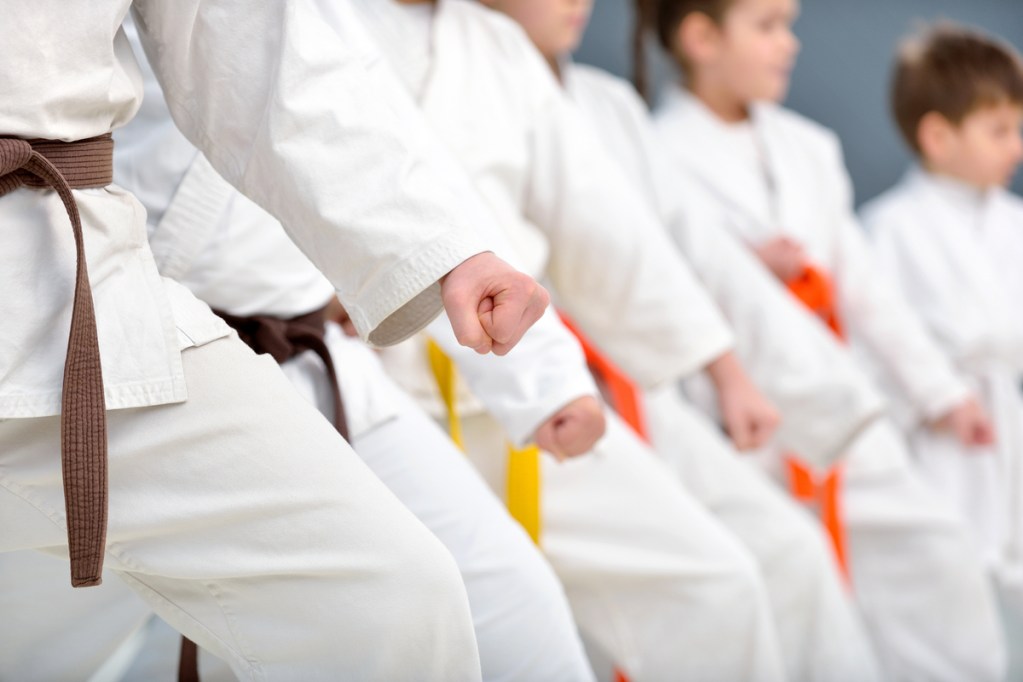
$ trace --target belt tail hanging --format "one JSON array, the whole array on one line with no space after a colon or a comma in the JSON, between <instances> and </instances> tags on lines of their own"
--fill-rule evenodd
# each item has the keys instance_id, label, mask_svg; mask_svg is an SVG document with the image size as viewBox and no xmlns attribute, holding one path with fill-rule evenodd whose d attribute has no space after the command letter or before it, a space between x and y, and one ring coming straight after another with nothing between
<instances>
[{"instance_id":1,"label":"belt tail hanging","mask_svg":"<svg viewBox=\"0 0 1023 682\"><path fill-rule=\"evenodd\" d=\"M76 254L76 272L68 344L63 375L61 406L61 454L71 578L74 588L101 584L108 516L108 492L106 408L96 318L88 272L81 218L71 188L103 187L111 183L113 142L109 133L95 138L73 142L0 138L0 195L25 187L54 190L62 202L72 227Z\"/></svg>"},{"instance_id":2,"label":"belt tail hanging","mask_svg":"<svg viewBox=\"0 0 1023 682\"><path fill-rule=\"evenodd\" d=\"M815 502L818 506L819 517L831 540L835 557L848 584L850 580L845 524L842 512L841 492L842 482L842 466L834 465L819 479L808 465L796 455L792 454L785 457L793 496L804 502ZM844 331L838 311L833 283L828 275L816 267L808 264L798 276L786 284L790 292L825 324L839 340L844 341Z\"/></svg>"}]
</instances>

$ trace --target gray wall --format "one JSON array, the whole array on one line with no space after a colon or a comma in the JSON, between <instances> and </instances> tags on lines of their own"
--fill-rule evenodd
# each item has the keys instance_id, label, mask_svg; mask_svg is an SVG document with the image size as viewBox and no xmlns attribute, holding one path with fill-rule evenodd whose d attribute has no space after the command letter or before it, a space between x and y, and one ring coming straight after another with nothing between
<instances>
[{"instance_id":1,"label":"gray wall","mask_svg":"<svg viewBox=\"0 0 1023 682\"><path fill-rule=\"evenodd\" d=\"M896 181L909 159L887 113L886 94L890 59L898 39L921 20L944 18L970 23L1000 35L1019 47L1023 46L1023 0L804 0L796 31L804 46L794 74L788 105L836 130L842 139L859 204L872 197ZM592 22L576 58L627 77L630 73L631 7L629 0L596 0ZM671 70L663 61L653 60L654 74L660 79L671 77ZM1023 193L1023 173L1018 174L1013 188Z\"/></svg>"}]
</instances>

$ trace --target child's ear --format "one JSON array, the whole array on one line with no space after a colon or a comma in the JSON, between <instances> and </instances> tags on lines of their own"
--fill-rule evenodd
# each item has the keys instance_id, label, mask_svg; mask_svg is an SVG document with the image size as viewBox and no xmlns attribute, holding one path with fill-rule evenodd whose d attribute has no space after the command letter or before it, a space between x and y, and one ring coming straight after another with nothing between
<instances>
[{"instance_id":1,"label":"child's ear","mask_svg":"<svg viewBox=\"0 0 1023 682\"><path fill-rule=\"evenodd\" d=\"M711 17L701 12L690 12L680 23L675 36L676 53L694 65L699 65L713 59L717 53L721 35L719 26Z\"/></svg>"},{"instance_id":2,"label":"child's ear","mask_svg":"<svg viewBox=\"0 0 1023 682\"><path fill-rule=\"evenodd\" d=\"M921 118L917 128L917 141L924 159L940 160L947 154L951 138L954 132L954 125L942 114L933 111L927 113Z\"/></svg>"}]
</instances>

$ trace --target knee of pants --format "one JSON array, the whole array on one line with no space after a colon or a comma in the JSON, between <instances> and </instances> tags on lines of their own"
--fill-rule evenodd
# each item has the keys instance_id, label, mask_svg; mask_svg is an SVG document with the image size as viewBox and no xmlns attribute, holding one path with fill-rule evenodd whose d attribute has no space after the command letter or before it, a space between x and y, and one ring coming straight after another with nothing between
<instances>
[{"instance_id":1,"label":"knee of pants","mask_svg":"<svg viewBox=\"0 0 1023 682\"><path fill-rule=\"evenodd\" d=\"M767 604L766 589L761 570L755 558L743 548L736 546L733 550L721 556L712 574L705 580L695 581L693 586L696 592L708 601L729 609L736 616L744 617L760 612ZM680 576L680 581L687 578Z\"/></svg>"},{"instance_id":2,"label":"knee of pants","mask_svg":"<svg viewBox=\"0 0 1023 682\"><path fill-rule=\"evenodd\" d=\"M399 568L400 575L397 579L405 592L425 601L442 603L449 600L453 603L467 604L466 590L461 574L454 558L443 544L424 528L415 542L403 542L392 559ZM414 612L417 607L415 599L409 599L409 609Z\"/></svg>"},{"instance_id":3,"label":"knee of pants","mask_svg":"<svg viewBox=\"0 0 1023 682\"><path fill-rule=\"evenodd\" d=\"M766 571L776 570L785 574L787 578L796 579L803 575L806 579L826 573L837 573L839 567L832 542L818 522L798 509L792 509L776 526L776 535L772 543L769 556L761 557L762 568Z\"/></svg>"}]
</instances>

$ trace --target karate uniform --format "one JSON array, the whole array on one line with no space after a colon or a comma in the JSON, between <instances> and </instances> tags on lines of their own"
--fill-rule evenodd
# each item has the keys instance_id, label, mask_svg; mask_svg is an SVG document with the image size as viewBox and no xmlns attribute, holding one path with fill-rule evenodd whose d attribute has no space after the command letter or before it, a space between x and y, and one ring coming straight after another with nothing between
<instances>
[{"instance_id":1,"label":"karate uniform","mask_svg":"<svg viewBox=\"0 0 1023 682\"><path fill-rule=\"evenodd\" d=\"M326 338L340 382L353 448L383 482L442 541L455 558L467 586L485 680L589 680L593 678L559 582L525 533L450 441L388 378L376 357L364 344L344 336L336 325L329 324ZM317 308L334 296L334 288L287 238L274 219L227 184L175 129L166 127L169 116L157 92L147 92L146 108L117 138L125 143L116 169L124 185L145 199L150 214L161 218L149 228L157 263L211 307L235 315L272 315L286 320ZM321 359L308 352L284 363L282 369L303 396L331 416L333 399ZM156 165L161 178L178 180L155 186L144 177ZM223 207L218 215L206 215L213 206ZM443 319L433 326L450 325ZM183 147L193 149L189 159Z\"/></svg>"},{"instance_id":2,"label":"karate uniform","mask_svg":"<svg viewBox=\"0 0 1023 682\"><path fill-rule=\"evenodd\" d=\"M1018 310L1020 233L1023 228L1023 201L1001 189L980 192L951 179L914 168L896 186L864 206L862 215L883 268L969 382L995 422L996 444L988 448L965 448L949 435L937 433L921 424L911 433L916 462L924 477L969 520L983 546L984 558L1023 608L1023 506L1020 498L1023 479L1023 411L1023 321Z\"/></svg>"},{"instance_id":3,"label":"karate uniform","mask_svg":"<svg viewBox=\"0 0 1023 682\"><path fill-rule=\"evenodd\" d=\"M742 241L753 244L784 234L801 243L812 263L827 272L834 282L839 315L857 349L865 349L879 358L874 366L891 371L919 411L935 418L968 396L968 390L896 294L875 272L866 242L852 214L848 182L835 135L781 107L757 104L748 123L732 127L716 119L697 99L677 88L670 88L655 116L657 143L670 154L671 163L690 178L692 189L714 199L725 216L714 229L729 229ZM844 502L852 582L886 676L895 679L998 679L1004 674L1005 650L994 598L978 563L972 560L972 541L954 512L934 497L911 468L901 436L888 420L877 420L845 452Z\"/></svg>"},{"instance_id":4,"label":"karate uniform","mask_svg":"<svg viewBox=\"0 0 1023 682\"><path fill-rule=\"evenodd\" d=\"M450 555L355 456L321 415L296 396L272 359L257 357L184 288L160 277L148 246L142 207L128 192L114 186L75 191L93 288L106 391L110 494L106 562L169 623L228 661L242 679L479 679L479 660L465 591ZM481 248L437 167L422 158L412 111L373 78L373 55L347 48L308 5L286 2L242 6L152 1L135 3L141 31L178 123L227 178L278 217L338 289L359 331L379 343L394 342L416 331L440 310L438 278ZM0 198L0 266L5 290L0 331L0 551L35 549L66 557L65 512L61 487L59 401L74 266L67 217L55 192L21 189ZM5 9L9 34L0 48L5 98L0 124L3 135L77 140L102 134L129 121L141 97L138 71L120 26L130 3L42 2ZM329 90L334 98L309 97Z\"/></svg>"},{"instance_id":5,"label":"karate uniform","mask_svg":"<svg viewBox=\"0 0 1023 682\"><path fill-rule=\"evenodd\" d=\"M711 603L736 604L721 588L695 578L721 548L736 547L748 571L767 573L770 602L781 610L769 627L777 641L777 623L786 621L791 611L835 615L856 635L855 617L849 611L826 546L812 523L752 470L742 467L732 450L691 406L673 399L672 388L679 377L692 374L732 347L731 333L718 310L687 269L651 211L616 170L519 28L504 18L469 2L440 2L422 22L430 27L430 67L421 81L409 76L406 82L441 135L470 172L529 271L550 281L555 300L607 354L645 387L666 387L665 407L684 428L673 434L676 452L699 451L686 459L693 470L707 468L705 479L731 480L739 494L714 496L711 483L698 492L668 479L674 474L613 417L607 435L589 456L560 466L545 461L543 468L543 547L563 581L583 633L597 641L632 678L743 679L765 668L750 658L764 647L752 639L735 649L727 667L709 668L700 643L732 628L720 620L728 611ZM399 73L411 72L416 54L397 36L387 37L401 19L388 20L398 5L367 2L356 5ZM503 438L486 417L462 415L470 452L501 452ZM665 595L668 584L649 580L674 565L672 591L716 611L712 616L682 615ZM805 643L787 639L784 650L776 643L784 668L801 668ZM782 596L780 575L791 577L797 572L801 602L796 606ZM764 521L758 544L742 521L758 513ZM868 648L849 646L866 659L859 671L872 671ZM620 567L627 562L637 581L625 583ZM618 586L617 594L597 590L601 583ZM703 538L692 534L693 523L706 527ZM614 617L629 625L614 632ZM487 393L470 387L482 403ZM679 626L679 618L693 622L693 628ZM785 548L799 547L806 554L788 553ZM474 370L462 369L468 385ZM678 518L688 537L679 537ZM683 570L679 557L696 570Z\"/></svg>"}]
</instances>

